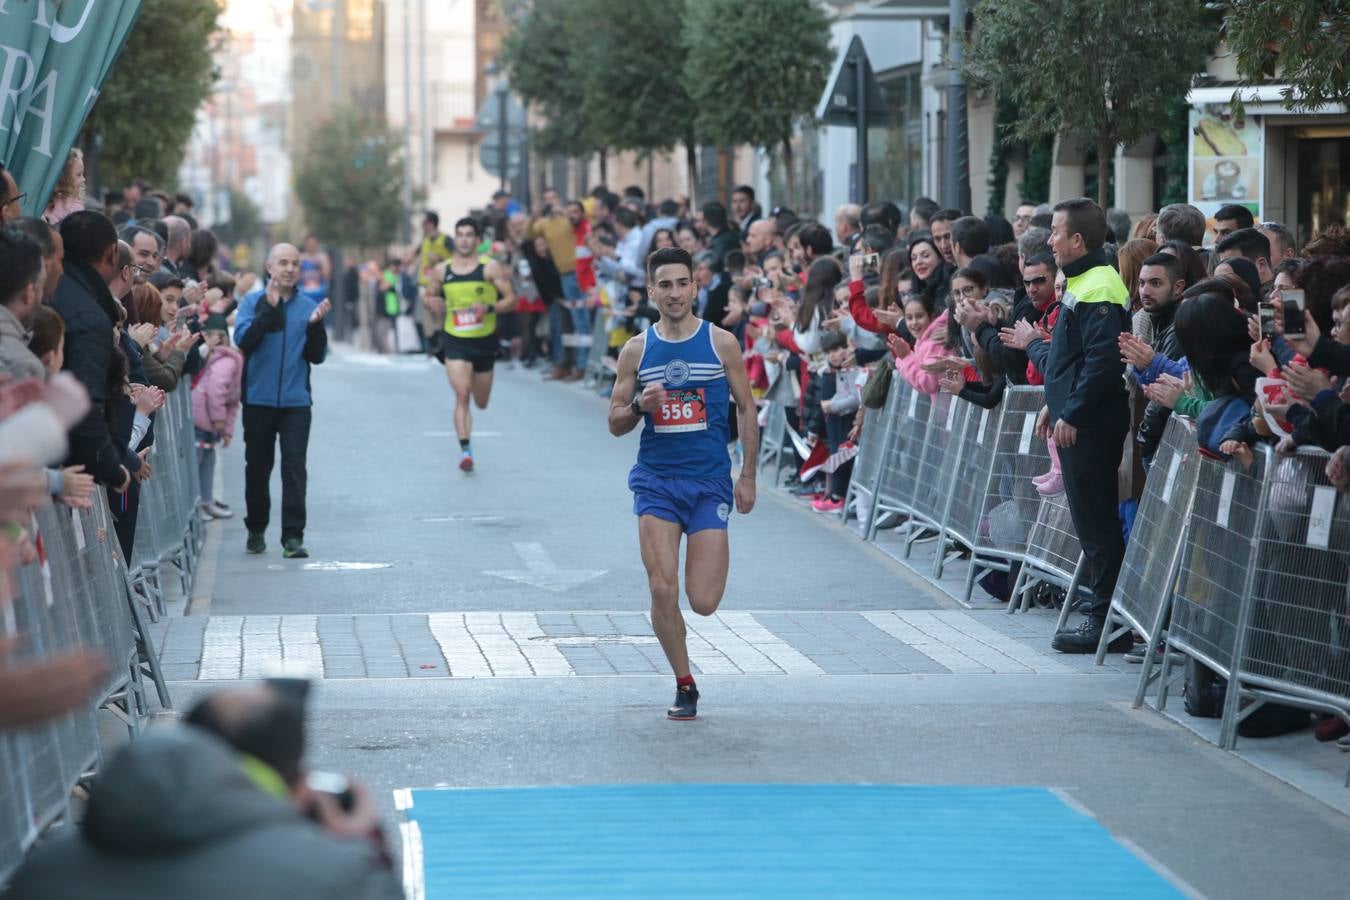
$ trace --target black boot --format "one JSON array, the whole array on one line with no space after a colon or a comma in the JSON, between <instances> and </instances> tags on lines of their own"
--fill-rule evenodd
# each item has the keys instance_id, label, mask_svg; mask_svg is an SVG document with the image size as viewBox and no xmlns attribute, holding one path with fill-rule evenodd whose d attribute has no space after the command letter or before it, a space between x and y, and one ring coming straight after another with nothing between
<instances>
[{"instance_id":1,"label":"black boot","mask_svg":"<svg viewBox=\"0 0 1350 900\"><path fill-rule=\"evenodd\" d=\"M1066 625L1064 629L1057 632L1052 640L1052 648L1063 653L1074 653L1083 654L1096 652L1105 624L1105 617L1087 614L1077 626ZM1108 644L1107 653L1123 653L1133 647L1133 637L1128 631Z\"/></svg>"}]
</instances>

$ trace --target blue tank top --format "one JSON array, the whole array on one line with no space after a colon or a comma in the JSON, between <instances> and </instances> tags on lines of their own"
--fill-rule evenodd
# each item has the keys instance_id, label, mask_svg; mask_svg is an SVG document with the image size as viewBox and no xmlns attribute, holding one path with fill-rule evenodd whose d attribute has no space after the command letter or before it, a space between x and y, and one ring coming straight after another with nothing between
<instances>
[{"instance_id":1,"label":"blue tank top","mask_svg":"<svg viewBox=\"0 0 1350 900\"><path fill-rule=\"evenodd\" d=\"M701 320L698 330L688 338L675 342L662 339L655 324L645 332L644 349L638 369L639 392L649 383L663 383L668 398L661 408L645 415L637 461L638 465L664 477L699 479L726 478L730 472L728 441L729 388L722 362L714 347L712 325Z\"/></svg>"},{"instance_id":2,"label":"blue tank top","mask_svg":"<svg viewBox=\"0 0 1350 900\"><path fill-rule=\"evenodd\" d=\"M320 301L326 298L328 294L328 286L322 275L322 270L318 263L309 259L302 259L300 265L299 288L302 294L316 301Z\"/></svg>"}]
</instances>

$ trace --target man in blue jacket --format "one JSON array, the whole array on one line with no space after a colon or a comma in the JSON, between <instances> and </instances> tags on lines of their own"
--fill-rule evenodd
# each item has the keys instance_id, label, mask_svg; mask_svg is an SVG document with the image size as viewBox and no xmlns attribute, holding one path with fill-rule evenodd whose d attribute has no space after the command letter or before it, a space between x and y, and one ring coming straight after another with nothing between
<instances>
[{"instance_id":1,"label":"man in blue jacket","mask_svg":"<svg viewBox=\"0 0 1350 900\"><path fill-rule=\"evenodd\" d=\"M300 252L289 243L273 246L266 264L267 284L243 298L236 317L235 340L245 359L243 386L243 421L245 448L247 552L257 555L266 551L265 537L270 513L269 485L276 442L280 442L282 488L281 535L284 558L307 558L303 542L305 524L306 458L311 419L310 367L324 361L328 338L322 320L332 308L329 299L317 301L296 290L300 272Z\"/></svg>"}]
</instances>

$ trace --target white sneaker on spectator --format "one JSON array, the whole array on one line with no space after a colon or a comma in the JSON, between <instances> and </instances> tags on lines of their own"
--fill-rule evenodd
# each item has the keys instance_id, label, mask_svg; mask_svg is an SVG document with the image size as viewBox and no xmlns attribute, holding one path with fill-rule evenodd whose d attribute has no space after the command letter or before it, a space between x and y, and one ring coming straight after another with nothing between
<instances>
[{"instance_id":1,"label":"white sneaker on spectator","mask_svg":"<svg viewBox=\"0 0 1350 900\"><path fill-rule=\"evenodd\" d=\"M210 518L217 519L227 519L233 517L233 512L212 502L203 504L202 509L203 513Z\"/></svg>"}]
</instances>

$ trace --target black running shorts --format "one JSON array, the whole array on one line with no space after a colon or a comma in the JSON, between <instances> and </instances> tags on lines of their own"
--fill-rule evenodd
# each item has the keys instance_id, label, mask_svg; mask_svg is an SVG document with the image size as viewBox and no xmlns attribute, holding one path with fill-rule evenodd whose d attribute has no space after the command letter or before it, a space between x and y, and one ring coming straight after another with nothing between
<instances>
[{"instance_id":1,"label":"black running shorts","mask_svg":"<svg viewBox=\"0 0 1350 900\"><path fill-rule=\"evenodd\" d=\"M436 356L443 362L449 360L459 360L471 362L474 373L487 373L493 370L497 358L499 341L496 335L479 338L462 338L443 332L439 336L439 348Z\"/></svg>"}]
</instances>

